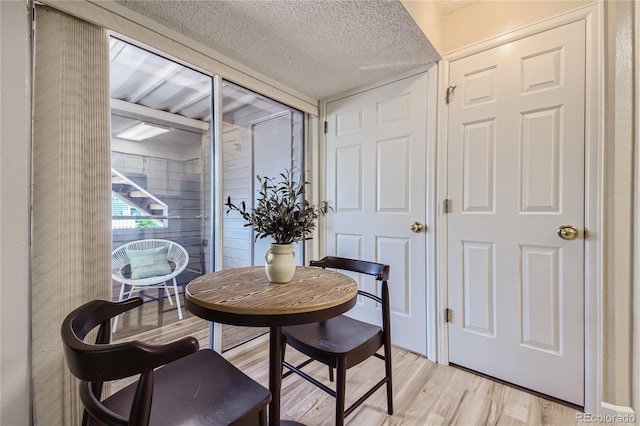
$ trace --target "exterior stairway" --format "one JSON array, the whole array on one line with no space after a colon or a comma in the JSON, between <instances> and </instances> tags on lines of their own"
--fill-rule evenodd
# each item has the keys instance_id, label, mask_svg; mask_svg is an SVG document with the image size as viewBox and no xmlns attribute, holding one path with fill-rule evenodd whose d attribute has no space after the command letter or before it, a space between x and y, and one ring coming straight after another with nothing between
<instances>
[{"instance_id":1,"label":"exterior stairway","mask_svg":"<svg viewBox=\"0 0 640 426\"><path fill-rule=\"evenodd\" d=\"M147 191L125 176L114 169L111 169L111 175L112 193L123 202L141 212L142 216L119 216L118 219L134 219L147 218L162 221L167 219L168 210L167 205Z\"/></svg>"}]
</instances>

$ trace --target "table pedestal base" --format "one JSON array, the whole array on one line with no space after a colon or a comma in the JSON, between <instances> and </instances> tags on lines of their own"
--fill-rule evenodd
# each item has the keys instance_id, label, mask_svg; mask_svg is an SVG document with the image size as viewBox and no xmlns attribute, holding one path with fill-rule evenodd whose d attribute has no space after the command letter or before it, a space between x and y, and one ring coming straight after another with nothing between
<instances>
[{"instance_id":1,"label":"table pedestal base","mask_svg":"<svg viewBox=\"0 0 640 426\"><path fill-rule=\"evenodd\" d=\"M272 399L269 405L269 426L279 425L284 426L304 426L304 424L294 421L280 419L281 390L282 374L282 359L283 355L282 348L282 339L280 327L270 327L269 346L269 388L272 394Z\"/></svg>"}]
</instances>

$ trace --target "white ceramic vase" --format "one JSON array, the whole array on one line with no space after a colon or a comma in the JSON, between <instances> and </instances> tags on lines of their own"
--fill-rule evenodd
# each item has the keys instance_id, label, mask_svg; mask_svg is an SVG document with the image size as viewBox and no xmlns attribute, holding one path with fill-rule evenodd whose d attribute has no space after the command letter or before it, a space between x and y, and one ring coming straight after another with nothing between
<instances>
[{"instance_id":1,"label":"white ceramic vase","mask_svg":"<svg viewBox=\"0 0 640 426\"><path fill-rule=\"evenodd\" d=\"M270 244L270 247L265 254L265 268L266 274L270 282L275 283L286 283L291 280L296 270L295 257L295 252L292 244Z\"/></svg>"}]
</instances>

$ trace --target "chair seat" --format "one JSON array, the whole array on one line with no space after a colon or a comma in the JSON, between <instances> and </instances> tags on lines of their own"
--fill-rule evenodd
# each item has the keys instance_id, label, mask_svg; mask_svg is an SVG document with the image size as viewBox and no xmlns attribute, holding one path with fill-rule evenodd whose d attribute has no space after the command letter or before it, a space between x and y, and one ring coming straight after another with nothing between
<instances>
[{"instance_id":1,"label":"chair seat","mask_svg":"<svg viewBox=\"0 0 640 426\"><path fill-rule=\"evenodd\" d=\"M342 356L349 353L348 365L354 365L366 358L383 345L383 333L381 327L356 320L345 315L341 315L325 321L293 326L283 327L282 332L287 344L306 354L316 349L322 352L313 357L326 364L334 364L331 358ZM362 353L361 357L356 355Z\"/></svg>"},{"instance_id":2,"label":"chair seat","mask_svg":"<svg viewBox=\"0 0 640 426\"><path fill-rule=\"evenodd\" d=\"M264 407L271 399L270 392L230 364L216 352L207 349L201 350L158 369L154 373L154 389L150 420L150 425L230 425L247 415L246 407L254 407L255 416L257 420L260 407ZM105 400L103 405L126 417L130 411L137 383L128 386ZM101 424L92 419L88 424L95 425Z\"/></svg>"}]
</instances>

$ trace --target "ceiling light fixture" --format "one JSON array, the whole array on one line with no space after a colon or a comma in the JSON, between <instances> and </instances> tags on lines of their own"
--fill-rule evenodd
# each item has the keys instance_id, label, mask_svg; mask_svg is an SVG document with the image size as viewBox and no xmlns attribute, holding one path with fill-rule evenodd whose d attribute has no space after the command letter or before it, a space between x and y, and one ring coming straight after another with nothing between
<instances>
[{"instance_id":1,"label":"ceiling light fixture","mask_svg":"<svg viewBox=\"0 0 640 426\"><path fill-rule=\"evenodd\" d=\"M145 140L150 138L170 131L170 128L165 127L161 126L148 124L143 122L141 122L117 134L116 137L123 139L136 141L140 141Z\"/></svg>"}]
</instances>

